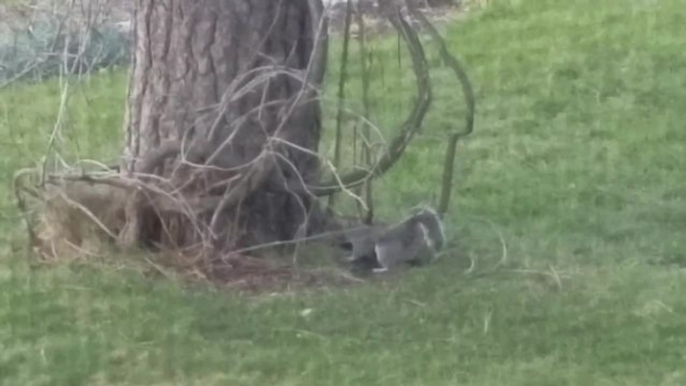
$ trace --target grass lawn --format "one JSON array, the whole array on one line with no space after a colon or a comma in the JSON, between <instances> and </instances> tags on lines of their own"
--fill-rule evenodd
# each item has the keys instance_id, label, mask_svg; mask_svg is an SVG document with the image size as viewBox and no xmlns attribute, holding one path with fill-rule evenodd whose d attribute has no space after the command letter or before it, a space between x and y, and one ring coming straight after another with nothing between
<instances>
[{"instance_id":1,"label":"grass lawn","mask_svg":"<svg viewBox=\"0 0 686 386\"><path fill-rule=\"evenodd\" d=\"M495 0L463 21L443 28L451 47L467 63L480 100L476 132L461 145L456 197L448 220L451 251L434 265L351 289L251 297L164 280L148 280L133 267L73 262L29 271L22 248L24 235L10 189L0 188L0 385L479 385L686 385L686 56L684 46L686 11L682 1ZM461 122L463 102L456 83L431 49L436 98L423 135L414 142L408 154L378 186L379 216L392 219L438 190L445 134L457 122ZM8 184L15 170L41 161L59 104L60 85L50 82L38 85L15 85L0 92L0 174ZM127 76L117 71L96 76L73 89L64 139L69 154L109 161L117 156ZM395 39L375 43L375 120L388 127L401 118L412 89L407 59L398 67ZM475 260L477 273L487 269L504 256L503 245L508 259L504 269L485 275L463 275L465 256ZM338 65L333 59L330 76L337 77ZM328 96L335 96L335 82L331 81Z\"/></svg>"}]
</instances>

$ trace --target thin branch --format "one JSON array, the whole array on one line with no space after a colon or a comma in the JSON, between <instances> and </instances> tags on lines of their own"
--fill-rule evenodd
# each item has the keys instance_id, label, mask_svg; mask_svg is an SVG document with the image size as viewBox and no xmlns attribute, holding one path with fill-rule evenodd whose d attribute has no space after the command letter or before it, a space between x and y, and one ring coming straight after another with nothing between
<instances>
[{"instance_id":1,"label":"thin branch","mask_svg":"<svg viewBox=\"0 0 686 386\"><path fill-rule=\"evenodd\" d=\"M421 129L421 124L427 112L432 100L431 86L429 80L428 66L422 45L414 30L402 16L397 8L389 3L385 2L390 8L388 14L389 20L400 34L407 45L409 50L416 79L417 91L417 97L408 117L400 127L400 133L391 141L390 146L371 171L354 171L341 177L340 182L335 178L309 187L314 193L320 196L329 195L338 191L343 187L348 189L362 184L372 178L382 175L392 167L400 158L416 133Z\"/></svg>"},{"instance_id":2,"label":"thin branch","mask_svg":"<svg viewBox=\"0 0 686 386\"><path fill-rule=\"evenodd\" d=\"M443 215L448 211L452 189L452 183L454 171L454 165L458 140L472 133L474 127L476 104L476 100L471 82L468 75L461 62L453 55L449 51L445 42L436 29L426 17L419 11L411 0L406 0L407 6L410 12L428 31L434 43L438 45L440 55L444 63L453 70L461 85L463 94L465 98L467 106L467 113L465 117L464 127L461 132L456 131L450 136L446 153L440 200L438 208L439 213Z\"/></svg>"},{"instance_id":3,"label":"thin branch","mask_svg":"<svg viewBox=\"0 0 686 386\"><path fill-rule=\"evenodd\" d=\"M371 82L369 74L368 57L366 42L366 32L363 14L359 3L356 15L359 33L358 38L359 49L361 69L362 96L363 108L363 117L365 121L369 121L370 113L369 89ZM373 192L373 180L369 178L364 185L365 189L364 201L366 202L367 210L364 219L364 223L369 224L373 222L374 213ZM363 157L363 162L367 167L371 168L373 163L371 153L371 148L368 141L371 135L369 126L364 124Z\"/></svg>"},{"instance_id":4,"label":"thin branch","mask_svg":"<svg viewBox=\"0 0 686 386\"><path fill-rule=\"evenodd\" d=\"M347 79L348 52L350 37L350 32L352 9L352 0L347 0L346 5L346 10L344 32L344 37L341 58L340 74L338 88L338 103L336 119L333 167L340 167L341 163L342 122L343 118L343 107L345 104L345 87ZM336 194L330 194L328 205L330 207L334 207L335 205Z\"/></svg>"}]
</instances>

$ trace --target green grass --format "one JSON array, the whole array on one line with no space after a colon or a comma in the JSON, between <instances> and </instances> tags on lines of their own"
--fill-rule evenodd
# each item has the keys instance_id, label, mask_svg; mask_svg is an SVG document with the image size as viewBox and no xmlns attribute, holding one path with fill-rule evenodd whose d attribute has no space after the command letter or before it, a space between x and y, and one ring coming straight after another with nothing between
<instances>
[{"instance_id":1,"label":"green grass","mask_svg":"<svg viewBox=\"0 0 686 386\"><path fill-rule=\"evenodd\" d=\"M684 9L680 1L495 1L487 9L445 29L451 46L468 65L480 99L476 133L461 145L457 191L449 219L452 252L430 267L353 289L248 298L218 290L185 287L170 280L148 280L137 272L74 263L30 271L23 262L21 231L10 190L0 189L3 222L0 235L0 384L15 385L367 385L686 385L686 239L686 139L684 101L686 97L686 56L683 52ZM409 153L377 188L380 215L391 219L437 191L445 132L461 118L463 104L456 85L433 51L429 52L435 70L435 101L423 135L412 145ZM1 174L8 182L14 170L40 160L53 125L59 97L59 85L49 83L0 91ZM101 74L74 90L65 138L73 155L109 160L117 156L125 89L125 73ZM375 119L387 128L399 121L412 93L407 58L398 69L394 40L378 42L375 90ZM461 274L465 255L476 259L477 270L485 269L502 257L501 235L506 244L509 270L477 278ZM328 95L335 96L335 81L328 82ZM334 58L331 75L334 80L339 69Z\"/></svg>"}]
</instances>

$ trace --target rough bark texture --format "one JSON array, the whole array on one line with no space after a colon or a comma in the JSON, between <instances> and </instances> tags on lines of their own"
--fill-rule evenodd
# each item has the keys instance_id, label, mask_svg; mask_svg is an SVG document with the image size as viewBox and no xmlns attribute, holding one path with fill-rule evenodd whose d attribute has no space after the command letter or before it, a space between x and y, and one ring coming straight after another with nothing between
<instances>
[{"instance_id":1,"label":"rough bark texture","mask_svg":"<svg viewBox=\"0 0 686 386\"><path fill-rule=\"evenodd\" d=\"M197 216L213 237L215 245L224 249L293 238L314 200L275 187L299 174L307 183L315 178L318 167L317 159L301 149L316 152L320 136L320 114L318 102L312 100L313 94L302 94L306 74L315 43L313 20L309 0L137 0L135 19L135 53L131 73L124 156L124 169L129 176L139 173L153 173L166 179L168 191L199 201L214 199L217 204ZM147 233L142 241L160 241L163 228L172 226L142 218L140 228ZM224 207L221 200L240 185L252 185L239 196ZM173 241L183 245L201 242L195 235ZM177 227L193 227L190 223L176 219ZM310 80L317 84L322 78L314 75ZM263 171L269 178L257 178ZM295 145L283 146L283 140ZM278 136L279 142L267 141ZM184 234L198 233L189 229ZM275 158L269 150L279 153Z\"/></svg>"},{"instance_id":2,"label":"rough bark texture","mask_svg":"<svg viewBox=\"0 0 686 386\"><path fill-rule=\"evenodd\" d=\"M451 5L455 5L459 2L456 0L427 0L427 4L432 7L438 7Z\"/></svg>"}]
</instances>

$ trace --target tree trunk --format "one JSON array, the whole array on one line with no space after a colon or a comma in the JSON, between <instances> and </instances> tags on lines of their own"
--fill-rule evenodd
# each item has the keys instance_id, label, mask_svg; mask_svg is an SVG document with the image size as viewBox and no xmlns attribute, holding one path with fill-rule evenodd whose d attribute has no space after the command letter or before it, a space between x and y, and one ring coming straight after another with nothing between
<instances>
[{"instance_id":1,"label":"tree trunk","mask_svg":"<svg viewBox=\"0 0 686 386\"><path fill-rule=\"evenodd\" d=\"M320 135L320 109L313 88L321 84L326 46L317 44L319 0L137 0L135 22L135 53L131 69L123 169L127 177L144 180L149 188L137 195L127 210L129 242L147 242L168 244L178 248L210 243L213 247L225 250L292 238L304 223L316 201L302 193L294 193L286 187L285 181L311 182L316 178L318 169L316 154Z\"/></svg>"},{"instance_id":2,"label":"tree trunk","mask_svg":"<svg viewBox=\"0 0 686 386\"><path fill-rule=\"evenodd\" d=\"M455 0L427 0L427 4L431 7L440 7L452 5L456 5L458 2Z\"/></svg>"}]
</instances>

